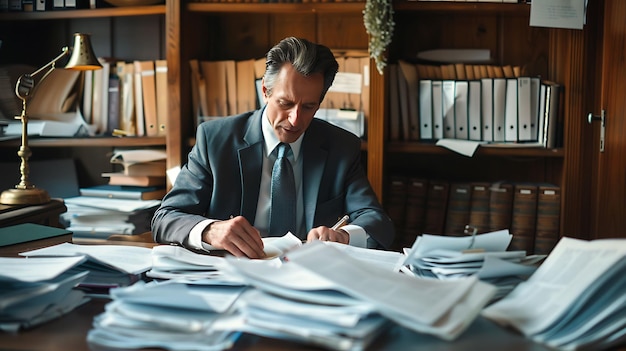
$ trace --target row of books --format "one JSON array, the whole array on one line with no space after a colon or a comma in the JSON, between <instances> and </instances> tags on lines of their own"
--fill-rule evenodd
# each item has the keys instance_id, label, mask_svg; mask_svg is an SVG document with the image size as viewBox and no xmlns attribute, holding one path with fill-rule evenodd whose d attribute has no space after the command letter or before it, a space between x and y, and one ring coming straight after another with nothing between
<instances>
[{"instance_id":1,"label":"row of books","mask_svg":"<svg viewBox=\"0 0 626 351\"><path fill-rule=\"evenodd\" d=\"M250 111L259 108L264 104L261 83L265 70L265 58L258 59L208 61L190 60L192 101L196 125L206 120ZM334 52L339 65L339 71L321 106L316 117L328 120L332 123L340 121L338 125L360 136L365 134L365 123L369 110L369 84L368 77L370 57L365 53L359 52Z\"/></svg>"},{"instance_id":2,"label":"row of books","mask_svg":"<svg viewBox=\"0 0 626 351\"><path fill-rule=\"evenodd\" d=\"M163 60L135 60L131 62L112 59L100 58L103 69L94 71L85 71L83 95L81 109L86 122L96 126L98 134L110 134L116 132L131 136L164 136L166 132L166 123L168 106L167 79L167 62Z\"/></svg>"},{"instance_id":3,"label":"row of books","mask_svg":"<svg viewBox=\"0 0 626 351\"><path fill-rule=\"evenodd\" d=\"M395 245L400 248L410 246L419 234L440 234L454 236L464 235L466 224L475 227L478 233L507 229L514 235L509 250L524 250L529 254L548 254L560 237L559 231L561 198L559 186L545 183L487 182L454 182L438 179L428 179L399 175L392 175L385 208L395 224L398 239Z\"/></svg>"},{"instance_id":4,"label":"row of books","mask_svg":"<svg viewBox=\"0 0 626 351\"><path fill-rule=\"evenodd\" d=\"M58 11L82 9L91 9L111 7L117 6L123 4L118 1L112 0L0 0L0 12L4 11L19 12L48 11Z\"/></svg>"},{"instance_id":5,"label":"row of books","mask_svg":"<svg viewBox=\"0 0 626 351\"><path fill-rule=\"evenodd\" d=\"M560 124L559 114L562 88L560 84L536 77L520 76L522 70L509 66L452 64L439 66L416 64L400 61L389 66L389 86L390 140L437 140L446 138L501 143L507 142L552 148L560 146L559 135Z\"/></svg>"}]
</instances>

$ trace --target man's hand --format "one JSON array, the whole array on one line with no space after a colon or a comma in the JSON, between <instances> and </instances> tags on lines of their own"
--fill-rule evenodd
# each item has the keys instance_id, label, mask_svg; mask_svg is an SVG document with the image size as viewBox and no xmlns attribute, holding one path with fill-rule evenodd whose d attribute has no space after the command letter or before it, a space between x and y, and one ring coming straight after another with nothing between
<instances>
[{"instance_id":1,"label":"man's hand","mask_svg":"<svg viewBox=\"0 0 626 351\"><path fill-rule=\"evenodd\" d=\"M237 257L247 257L252 259L265 257L264 246L259 231L255 228L242 216L238 216L228 220L212 222L205 230L202 235L202 240L207 243L217 248L226 250Z\"/></svg>"},{"instance_id":2,"label":"man's hand","mask_svg":"<svg viewBox=\"0 0 626 351\"><path fill-rule=\"evenodd\" d=\"M350 239L349 234L345 231L341 229L334 230L325 226L322 226L311 229L307 236L307 243L315 240L328 241L336 242L344 244L348 244Z\"/></svg>"}]
</instances>

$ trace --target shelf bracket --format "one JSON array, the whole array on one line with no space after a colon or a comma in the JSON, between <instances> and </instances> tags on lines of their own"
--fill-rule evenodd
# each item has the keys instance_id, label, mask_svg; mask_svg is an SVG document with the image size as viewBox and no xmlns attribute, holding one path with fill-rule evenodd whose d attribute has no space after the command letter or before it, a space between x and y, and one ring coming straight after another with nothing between
<instances>
[{"instance_id":1,"label":"shelf bracket","mask_svg":"<svg viewBox=\"0 0 626 351\"><path fill-rule=\"evenodd\" d=\"M588 123L591 124L594 120L598 120L601 121L600 140L600 152L604 152L605 140L606 113L604 109L603 109L600 116L594 115L592 114L594 113L589 113L587 117Z\"/></svg>"}]
</instances>

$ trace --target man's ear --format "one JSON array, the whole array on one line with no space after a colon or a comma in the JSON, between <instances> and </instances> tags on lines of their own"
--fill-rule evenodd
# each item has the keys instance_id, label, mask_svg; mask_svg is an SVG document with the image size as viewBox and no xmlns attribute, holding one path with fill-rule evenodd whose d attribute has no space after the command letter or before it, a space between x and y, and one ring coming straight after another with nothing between
<instances>
[{"instance_id":1,"label":"man's ear","mask_svg":"<svg viewBox=\"0 0 626 351\"><path fill-rule=\"evenodd\" d=\"M263 95L263 99L266 104L269 97L269 92L265 84L264 78L262 78L262 83L261 83Z\"/></svg>"}]
</instances>

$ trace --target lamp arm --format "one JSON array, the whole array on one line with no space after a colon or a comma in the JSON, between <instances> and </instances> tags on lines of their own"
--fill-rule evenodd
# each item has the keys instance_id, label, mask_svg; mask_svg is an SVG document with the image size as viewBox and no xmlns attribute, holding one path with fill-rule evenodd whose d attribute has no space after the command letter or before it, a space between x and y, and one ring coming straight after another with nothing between
<instances>
[{"instance_id":1,"label":"lamp arm","mask_svg":"<svg viewBox=\"0 0 626 351\"><path fill-rule=\"evenodd\" d=\"M55 65L59 60L70 53L70 51L69 47L62 47L62 52L48 63L30 74L31 78L42 72L43 70Z\"/></svg>"}]
</instances>

